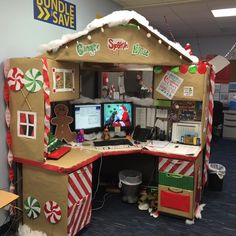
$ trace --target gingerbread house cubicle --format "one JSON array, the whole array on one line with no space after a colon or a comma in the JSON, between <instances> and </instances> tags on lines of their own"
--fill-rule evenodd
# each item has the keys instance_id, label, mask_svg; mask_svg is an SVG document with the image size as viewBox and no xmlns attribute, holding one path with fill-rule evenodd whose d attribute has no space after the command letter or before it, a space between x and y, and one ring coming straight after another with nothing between
<instances>
[{"instance_id":1,"label":"gingerbread house cubicle","mask_svg":"<svg viewBox=\"0 0 236 236\"><path fill-rule=\"evenodd\" d=\"M202 146L204 146L207 127L206 113L208 104L209 70L205 65L203 69L193 72L189 70L176 70L177 67L186 66L197 62L197 58L193 56L178 44L172 42L148 25L148 21L138 14L132 11L118 11L100 19L96 19L87 26L85 30L71 35L65 36L60 40L53 41L43 47L48 51L37 58L11 58L5 64L5 95L8 132L8 139L9 153L12 153L14 161L22 163L23 191L23 200L24 205L23 222L35 229L47 232L50 235L74 235L91 221L92 162L102 155L96 150L73 150L68 154L70 158L61 159L57 161L51 161L47 159L51 114L51 102L71 101L79 98L79 91L80 69L82 63L108 65L133 64L154 66L154 89L158 88L161 83L166 72L174 74L182 80L176 91L170 98L160 89L154 91L154 100L176 100L201 101L204 108L202 114ZM87 156L92 157L87 162Z\"/></svg>"}]
</instances>

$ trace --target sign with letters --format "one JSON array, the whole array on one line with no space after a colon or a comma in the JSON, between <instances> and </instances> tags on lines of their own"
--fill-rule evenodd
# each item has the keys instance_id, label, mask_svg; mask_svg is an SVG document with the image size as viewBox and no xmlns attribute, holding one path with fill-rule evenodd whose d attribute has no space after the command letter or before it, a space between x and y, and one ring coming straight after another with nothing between
<instances>
[{"instance_id":1,"label":"sign with letters","mask_svg":"<svg viewBox=\"0 0 236 236\"><path fill-rule=\"evenodd\" d=\"M108 49L113 51L120 50L125 50L129 49L129 45L127 41L121 38L108 38L107 41L107 45Z\"/></svg>"},{"instance_id":2,"label":"sign with letters","mask_svg":"<svg viewBox=\"0 0 236 236\"><path fill-rule=\"evenodd\" d=\"M156 89L157 93L158 92L169 99L172 99L176 93L178 89L183 81L183 79L178 76L170 71L167 71L160 82Z\"/></svg>"},{"instance_id":3,"label":"sign with letters","mask_svg":"<svg viewBox=\"0 0 236 236\"><path fill-rule=\"evenodd\" d=\"M38 20L57 25L63 27L76 30L76 5L71 3L64 0L34 0L34 19Z\"/></svg>"},{"instance_id":4,"label":"sign with letters","mask_svg":"<svg viewBox=\"0 0 236 236\"><path fill-rule=\"evenodd\" d=\"M96 52L100 51L100 44L98 43L84 44L80 42L78 42L76 46L76 51L77 53L80 57L85 55L88 54L90 55L88 56L95 56Z\"/></svg>"}]
</instances>

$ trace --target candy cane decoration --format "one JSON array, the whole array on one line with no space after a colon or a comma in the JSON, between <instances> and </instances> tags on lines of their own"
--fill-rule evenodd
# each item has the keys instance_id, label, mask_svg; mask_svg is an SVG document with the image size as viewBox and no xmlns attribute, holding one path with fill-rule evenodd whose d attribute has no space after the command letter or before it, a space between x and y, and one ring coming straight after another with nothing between
<instances>
[{"instance_id":1,"label":"candy cane decoration","mask_svg":"<svg viewBox=\"0 0 236 236\"><path fill-rule=\"evenodd\" d=\"M214 104L214 100L215 82L215 74L213 68L211 68L210 81L209 101L208 104L208 119L207 128L206 147L205 160L203 174L203 186L206 184L207 180L207 173L209 165L210 153L211 149L210 144L211 146L212 132L213 113Z\"/></svg>"},{"instance_id":2,"label":"candy cane decoration","mask_svg":"<svg viewBox=\"0 0 236 236\"><path fill-rule=\"evenodd\" d=\"M44 100L45 108L44 125L44 155L45 159L47 155L48 143L48 134L50 130L50 119L51 115L50 98L49 99L50 92L49 79L48 68L47 59L45 58L42 59L43 65L43 74L44 82L43 86L44 92Z\"/></svg>"},{"instance_id":3,"label":"candy cane decoration","mask_svg":"<svg viewBox=\"0 0 236 236\"><path fill-rule=\"evenodd\" d=\"M44 206L44 213L46 218L50 223L54 224L59 222L61 218L61 213L62 215L61 209L57 202L53 201L47 201Z\"/></svg>"},{"instance_id":4,"label":"candy cane decoration","mask_svg":"<svg viewBox=\"0 0 236 236\"><path fill-rule=\"evenodd\" d=\"M13 183L14 181L13 159L13 155L11 149L12 139L11 141L10 126L10 118L11 116L9 108L9 99L10 89L9 87L10 85L14 87L14 78L22 77L22 73L18 71L20 70L14 69L10 70L10 65L9 60L8 60L4 62L4 75L5 79L4 84L4 99L6 106L5 117L7 128L7 137L8 153L7 158L8 162L9 182L10 180L9 191L13 193L14 193L15 189L15 187ZM14 207L10 207L9 211L10 213L10 215L12 215L16 212L14 212ZM18 74L18 76L15 75ZM8 78L11 77L11 79ZM14 205L14 203L11 204Z\"/></svg>"}]
</instances>

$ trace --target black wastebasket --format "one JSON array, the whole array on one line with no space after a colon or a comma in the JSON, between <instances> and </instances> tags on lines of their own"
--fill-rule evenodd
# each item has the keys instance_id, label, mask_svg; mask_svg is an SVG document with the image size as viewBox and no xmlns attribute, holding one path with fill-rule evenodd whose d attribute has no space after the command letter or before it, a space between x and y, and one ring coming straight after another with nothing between
<instances>
[{"instance_id":1,"label":"black wastebasket","mask_svg":"<svg viewBox=\"0 0 236 236\"><path fill-rule=\"evenodd\" d=\"M136 203L138 199L138 194L140 185L142 182L142 173L138 171L132 170L123 170L119 172L119 186L121 189L122 196L122 200L125 202L132 203Z\"/></svg>"},{"instance_id":2,"label":"black wastebasket","mask_svg":"<svg viewBox=\"0 0 236 236\"><path fill-rule=\"evenodd\" d=\"M225 167L223 165L215 163L211 163L209 164L208 175L208 187L207 185L208 190L215 191L222 191L223 187L223 181L226 171Z\"/></svg>"}]
</instances>

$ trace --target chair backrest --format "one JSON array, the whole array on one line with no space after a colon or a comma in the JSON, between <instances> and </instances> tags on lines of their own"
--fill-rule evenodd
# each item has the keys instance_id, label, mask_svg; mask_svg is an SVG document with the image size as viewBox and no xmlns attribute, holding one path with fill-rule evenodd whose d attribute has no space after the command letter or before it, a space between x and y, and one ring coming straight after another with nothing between
<instances>
[{"instance_id":1,"label":"chair backrest","mask_svg":"<svg viewBox=\"0 0 236 236\"><path fill-rule=\"evenodd\" d=\"M216 126L220 124L223 124L223 103L219 101L214 101L213 119L213 126Z\"/></svg>"}]
</instances>

